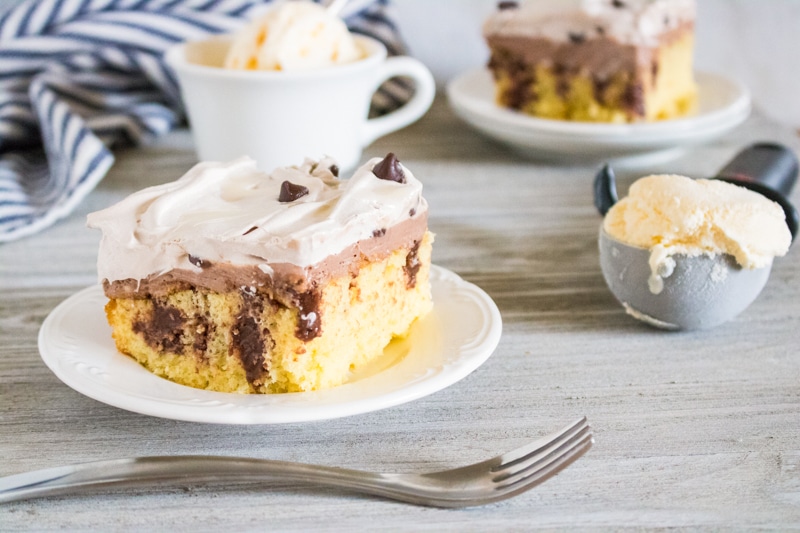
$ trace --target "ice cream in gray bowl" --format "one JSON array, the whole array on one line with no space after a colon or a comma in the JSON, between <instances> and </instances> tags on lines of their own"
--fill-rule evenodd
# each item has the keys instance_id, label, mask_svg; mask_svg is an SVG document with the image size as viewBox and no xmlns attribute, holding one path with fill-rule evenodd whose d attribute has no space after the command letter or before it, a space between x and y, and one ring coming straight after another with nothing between
<instances>
[{"instance_id":1,"label":"ice cream in gray bowl","mask_svg":"<svg viewBox=\"0 0 800 533\"><path fill-rule=\"evenodd\" d=\"M666 329L706 329L732 319L750 305L766 284L774 258L785 255L793 239L783 206L753 190L719 179L696 179L669 174L646 176L634 182L626 197L610 206L605 214L599 236L600 266L609 288L630 315L651 325ZM793 185L796 174L796 166L790 179L783 181Z\"/></svg>"}]
</instances>

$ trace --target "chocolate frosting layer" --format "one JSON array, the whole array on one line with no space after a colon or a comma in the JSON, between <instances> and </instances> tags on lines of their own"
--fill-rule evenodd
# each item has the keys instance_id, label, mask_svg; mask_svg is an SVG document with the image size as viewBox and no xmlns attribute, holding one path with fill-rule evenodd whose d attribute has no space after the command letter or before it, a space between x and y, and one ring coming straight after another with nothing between
<instances>
[{"instance_id":1,"label":"chocolate frosting layer","mask_svg":"<svg viewBox=\"0 0 800 533\"><path fill-rule=\"evenodd\" d=\"M544 37L516 35L492 34L486 36L487 43L493 51L493 61L499 61L498 53L505 51L530 65L541 64L552 67L560 71L570 71L574 73L581 71L590 72L602 80L607 80L614 72L622 71L634 72L643 68L651 68L654 55L654 47L626 44L593 30L590 36L572 41L555 41ZM686 23L661 35L659 43L669 43L693 30L693 23Z\"/></svg>"},{"instance_id":2,"label":"chocolate frosting layer","mask_svg":"<svg viewBox=\"0 0 800 533\"><path fill-rule=\"evenodd\" d=\"M234 265L229 263L204 261L201 270L180 268L163 273L152 274L142 279L105 280L103 284L106 295L110 298L146 298L163 295L180 289L202 288L217 292L243 291L248 293L267 292L275 299L287 305L299 305L298 295L311 291L333 278L356 273L364 261L380 261L399 248L415 249L427 230L427 211L421 215L407 220L351 245L337 254L329 256L317 264L304 267L287 263L270 264L268 269L253 265Z\"/></svg>"}]
</instances>

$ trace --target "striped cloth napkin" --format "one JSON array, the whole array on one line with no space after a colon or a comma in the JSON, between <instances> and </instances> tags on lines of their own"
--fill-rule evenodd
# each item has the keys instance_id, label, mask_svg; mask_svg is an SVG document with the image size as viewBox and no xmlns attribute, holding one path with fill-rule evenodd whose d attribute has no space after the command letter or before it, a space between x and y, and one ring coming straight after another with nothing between
<instances>
[{"instance_id":1,"label":"striped cloth napkin","mask_svg":"<svg viewBox=\"0 0 800 533\"><path fill-rule=\"evenodd\" d=\"M169 131L184 120L177 82L162 60L162 53L174 43L212 34L234 32L271 0L29 0L5 12L0 19L0 242L14 240L37 232L69 214L106 174L114 161L113 149L118 146L143 144ZM387 13L389 0L351 0L341 14L352 31L380 39L394 55L402 52L402 43ZM394 106L407 97L409 88L400 81L383 87L373 101L373 109Z\"/></svg>"}]
</instances>

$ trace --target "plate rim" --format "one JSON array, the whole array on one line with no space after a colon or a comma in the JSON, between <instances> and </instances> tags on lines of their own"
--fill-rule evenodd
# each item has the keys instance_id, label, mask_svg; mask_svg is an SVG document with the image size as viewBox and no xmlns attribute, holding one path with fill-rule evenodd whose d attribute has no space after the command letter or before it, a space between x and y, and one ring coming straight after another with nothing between
<instances>
[{"instance_id":1,"label":"plate rim","mask_svg":"<svg viewBox=\"0 0 800 533\"><path fill-rule=\"evenodd\" d=\"M180 391L198 397L197 404L188 406L165 398L131 396L124 391L117 391L101 387L101 381L90 379L64 369L64 354L54 345L53 334L65 335L56 329L57 321L64 319L64 314L78 305L86 305L86 299L96 297L102 287L98 284L87 287L65 298L47 316L39 329L38 346L42 360L60 381L80 394L105 404L135 413L168 419L192 422L241 425L261 425L320 421L372 412L407 403L442 390L466 377L486 362L495 352L502 334L502 319L496 304L484 290L447 269L431 264L431 282L433 291L444 290L466 296L475 304L476 315L482 317L480 331L470 332L469 338L462 338L462 354L449 369L415 380L387 393L315 406L306 410L296 405L291 408L291 399L298 399L298 405L313 403L314 397L324 400L326 395L336 397L336 390L345 387L359 387L359 382L321 391L273 395L225 393L196 389L174 383L150 373L131 359L119 353L111 340L109 327L108 346L103 346L103 358L111 352L125 359L125 365L140 368L142 378L165 387L178 387ZM290 398L288 416L280 411L280 405L270 408L271 400ZM85 356L88 362L97 363L98 356ZM223 403L225 408L214 409L218 403ZM107 368L100 365L98 373ZM71 342L81 342L79 337ZM434 300L434 314L437 305Z\"/></svg>"},{"instance_id":2,"label":"plate rim","mask_svg":"<svg viewBox=\"0 0 800 533\"><path fill-rule=\"evenodd\" d=\"M530 148L540 146L534 140L524 141L518 137L540 135L550 140L569 139L574 144L582 142L587 144L604 145L610 148L628 144L634 152L640 152L642 148L662 149L673 143L690 144L715 133L728 130L744 121L750 114L752 106L749 90L737 80L715 73L703 71L695 71L699 86L715 83L724 83L732 95L729 103L698 115L645 124L613 124L556 120L528 116L497 106L490 95L473 96L464 87L476 91L469 84L486 83L491 74L487 68L480 67L467 70L449 81L446 86L448 102L459 117L483 132L501 141ZM518 138L514 141L500 134L500 129Z\"/></svg>"}]
</instances>

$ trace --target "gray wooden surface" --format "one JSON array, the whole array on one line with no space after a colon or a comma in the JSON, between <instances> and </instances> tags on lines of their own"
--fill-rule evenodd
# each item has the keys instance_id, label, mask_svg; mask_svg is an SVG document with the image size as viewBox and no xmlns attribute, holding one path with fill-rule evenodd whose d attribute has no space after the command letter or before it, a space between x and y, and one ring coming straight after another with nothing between
<instances>
[{"instance_id":1,"label":"gray wooden surface","mask_svg":"<svg viewBox=\"0 0 800 533\"><path fill-rule=\"evenodd\" d=\"M288 530L473 530L673 528L726 529L733 528L800 529L800 248L776 261L770 281L756 302L735 320L707 332L671 333L653 330L627 317L606 289L598 267L596 235L600 220L591 203L592 165L544 164L522 159L465 127L441 99L422 121L371 146L364 157L395 151L425 184L436 239L434 261L484 288L495 299L504 320L504 333L494 356L465 380L419 401L369 414L314 423L262 426L231 426L178 422L130 413L86 398L61 383L38 358L37 332L45 316L63 299L93 282L98 233L84 228L85 213L105 206L142 187L177 178L194 163L190 137L183 130L146 148L124 151L106 179L72 216L41 234L0 248L0 475L82 461L160 454L219 454L251 456L375 470L424 471L469 463L511 449L586 414L595 430L596 444L588 454L546 484L506 502L463 510L430 509L289 483L258 487L186 487L158 490L118 491L87 497L62 497L0 505L0 530ZM797 150L798 139L756 115L737 131L678 160L645 169L708 177L743 145L761 139L784 141ZM621 190L644 171L619 170ZM792 197L800 205L800 189Z\"/></svg>"}]
</instances>

